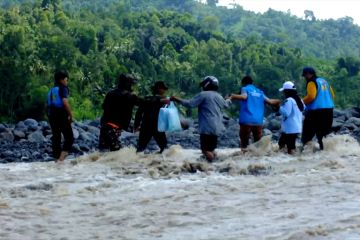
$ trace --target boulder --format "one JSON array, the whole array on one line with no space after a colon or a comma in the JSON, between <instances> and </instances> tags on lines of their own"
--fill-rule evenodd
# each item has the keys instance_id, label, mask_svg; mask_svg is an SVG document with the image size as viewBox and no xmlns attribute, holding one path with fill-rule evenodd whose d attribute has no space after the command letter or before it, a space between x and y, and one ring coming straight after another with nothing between
<instances>
[{"instance_id":1,"label":"boulder","mask_svg":"<svg viewBox=\"0 0 360 240\"><path fill-rule=\"evenodd\" d=\"M7 130L7 129L4 124L0 124L0 133L8 131Z\"/></svg>"},{"instance_id":2,"label":"boulder","mask_svg":"<svg viewBox=\"0 0 360 240\"><path fill-rule=\"evenodd\" d=\"M0 141L11 142L13 142L15 138L15 137L11 131L10 130L6 130L8 131L2 132L0 134Z\"/></svg>"},{"instance_id":3,"label":"boulder","mask_svg":"<svg viewBox=\"0 0 360 240\"><path fill-rule=\"evenodd\" d=\"M358 127L360 127L360 118L352 117L348 119L345 123L346 124L353 124L357 126Z\"/></svg>"},{"instance_id":4,"label":"boulder","mask_svg":"<svg viewBox=\"0 0 360 240\"><path fill-rule=\"evenodd\" d=\"M29 134L28 136L28 140L29 142L40 143L44 143L46 140L41 131L36 131L34 132Z\"/></svg>"},{"instance_id":5,"label":"boulder","mask_svg":"<svg viewBox=\"0 0 360 240\"><path fill-rule=\"evenodd\" d=\"M28 118L30 119L26 119L24 122L25 126L30 130L34 131L38 129L39 124L36 120L32 119Z\"/></svg>"},{"instance_id":6,"label":"boulder","mask_svg":"<svg viewBox=\"0 0 360 240\"><path fill-rule=\"evenodd\" d=\"M13 130L13 135L14 135L16 139L21 139L26 137L26 135L24 131L16 129Z\"/></svg>"}]
</instances>

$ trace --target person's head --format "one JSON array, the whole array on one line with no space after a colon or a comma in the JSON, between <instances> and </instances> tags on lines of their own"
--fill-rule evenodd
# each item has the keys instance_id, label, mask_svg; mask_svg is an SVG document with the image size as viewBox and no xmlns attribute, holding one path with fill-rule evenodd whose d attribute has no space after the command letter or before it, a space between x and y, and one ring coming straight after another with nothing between
<instances>
[{"instance_id":1,"label":"person's head","mask_svg":"<svg viewBox=\"0 0 360 240\"><path fill-rule=\"evenodd\" d=\"M54 76L54 80L56 85L61 84L67 86L68 82L67 83L68 77L69 77L67 72L63 71L58 71L56 72L55 72Z\"/></svg>"},{"instance_id":2,"label":"person's head","mask_svg":"<svg viewBox=\"0 0 360 240\"><path fill-rule=\"evenodd\" d=\"M302 76L308 81L313 79L316 78L316 70L315 72L314 68L310 67L304 67L302 72Z\"/></svg>"},{"instance_id":3,"label":"person's head","mask_svg":"<svg viewBox=\"0 0 360 240\"><path fill-rule=\"evenodd\" d=\"M154 93L152 94L159 95L164 95L165 93L168 89L168 88L163 81L157 81L151 88L152 92Z\"/></svg>"},{"instance_id":4,"label":"person's head","mask_svg":"<svg viewBox=\"0 0 360 240\"><path fill-rule=\"evenodd\" d=\"M286 81L285 84L284 82L282 88L279 89L280 92L283 92L286 97L293 96L291 95L297 94L297 91L294 83L290 81Z\"/></svg>"},{"instance_id":5,"label":"person's head","mask_svg":"<svg viewBox=\"0 0 360 240\"><path fill-rule=\"evenodd\" d=\"M122 90L132 91L132 86L136 83L136 79L131 75L127 74L120 74L118 78L118 88Z\"/></svg>"},{"instance_id":6,"label":"person's head","mask_svg":"<svg viewBox=\"0 0 360 240\"><path fill-rule=\"evenodd\" d=\"M250 76L246 76L242 78L241 82L242 86L246 86L252 84L253 84L253 80Z\"/></svg>"},{"instance_id":7,"label":"person's head","mask_svg":"<svg viewBox=\"0 0 360 240\"><path fill-rule=\"evenodd\" d=\"M207 76L201 81L200 86L203 90L204 91L217 91L219 87L219 82L217 78L213 76Z\"/></svg>"}]
</instances>

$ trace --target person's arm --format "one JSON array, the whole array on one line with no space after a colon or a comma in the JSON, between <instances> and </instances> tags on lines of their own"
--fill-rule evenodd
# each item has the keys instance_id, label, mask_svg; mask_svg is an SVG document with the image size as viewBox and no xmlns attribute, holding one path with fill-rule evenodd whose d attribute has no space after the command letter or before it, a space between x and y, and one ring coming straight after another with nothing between
<instances>
[{"instance_id":1,"label":"person's arm","mask_svg":"<svg viewBox=\"0 0 360 240\"><path fill-rule=\"evenodd\" d=\"M69 102L67 98L62 98L62 103L63 101L64 108L68 115L68 119L70 123L71 122L73 121L73 117L71 107Z\"/></svg>"},{"instance_id":2,"label":"person's arm","mask_svg":"<svg viewBox=\"0 0 360 240\"><path fill-rule=\"evenodd\" d=\"M135 115L134 126L134 131L138 131L140 128L141 123L144 111L143 106L139 106L137 111Z\"/></svg>"},{"instance_id":3,"label":"person's arm","mask_svg":"<svg viewBox=\"0 0 360 240\"><path fill-rule=\"evenodd\" d=\"M272 99L268 98L265 94L264 97L265 103L266 103L272 106L279 106L281 104L281 100L279 99Z\"/></svg>"},{"instance_id":4,"label":"person's arm","mask_svg":"<svg viewBox=\"0 0 360 240\"><path fill-rule=\"evenodd\" d=\"M171 100L179 103L186 107L191 108L199 106L203 100L202 96L199 93L198 95L193 98L194 99L189 100L185 100L178 97L174 96L171 97Z\"/></svg>"},{"instance_id":5,"label":"person's arm","mask_svg":"<svg viewBox=\"0 0 360 240\"><path fill-rule=\"evenodd\" d=\"M307 84L307 95L303 98L303 102L306 104L308 104L315 100L317 92L316 86L315 82L312 81Z\"/></svg>"},{"instance_id":6,"label":"person's arm","mask_svg":"<svg viewBox=\"0 0 360 240\"><path fill-rule=\"evenodd\" d=\"M229 98L231 100L245 100L247 99L247 95L245 94L231 94Z\"/></svg>"},{"instance_id":7,"label":"person's arm","mask_svg":"<svg viewBox=\"0 0 360 240\"><path fill-rule=\"evenodd\" d=\"M59 90L59 95L62 100L64 107L65 110L68 116L68 121L71 123L73 120L73 116L70 104L68 100L69 94L69 89L67 87L61 86Z\"/></svg>"},{"instance_id":8,"label":"person's arm","mask_svg":"<svg viewBox=\"0 0 360 240\"><path fill-rule=\"evenodd\" d=\"M279 111L282 116L286 118L290 116L292 109L292 105L290 100L286 99L282 105L280 107Z\"/></svg>"}]
</instances>

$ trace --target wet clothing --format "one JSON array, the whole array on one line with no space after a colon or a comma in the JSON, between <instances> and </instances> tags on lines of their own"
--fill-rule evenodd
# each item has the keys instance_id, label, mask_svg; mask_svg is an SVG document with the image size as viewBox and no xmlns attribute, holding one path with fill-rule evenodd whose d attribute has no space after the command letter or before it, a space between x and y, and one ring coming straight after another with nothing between
<instances>
[{"instance_id":1,"label":"wet clothing","mask_svg":"<svg viewBox=\"0 0 360 240\"><path fill-rule=\"evenodd\" d=\"M223 115L221 111L224 108L228 108L231 102L230 100L225 100L218 92L214 91L203 91L190 100L183 100L179 103L187 107L198 107L199 134L203 134L219 136L225 129L223 122Z\"/></svg>"},{"instance_id":2,"label":"wet clothing","mask_svg":"<svg viewBox=\"0 0 360 240\"><path fill-rule=\"evenodd\" d=\"M134 127L136 130L140 125L140 131L137 149L138 152L144 151L153 136L154 138L160 148L161 153L167 146L167 140L165 132L158 132L158 118L160 109L166 105L163 103L161 103L161 99L165 98L161 96L150 96L145 98L143 102L138 109L135 119Z\"/></svg>"},{"instance_id":3,"label":"wet clothing","mask_svg":"<svg viewBox=\"0 0 360 240\"><path fill-rule=\"evenodd\" d=\"M121 144L119 138L122 130L128 130L131 119L133 109L135 105L140 105L142 100L134 94L129 91L117 88L107 93L102 106L103 108L103 115L101 118L101 127L99 139L99 148L104 149L108 148L112 151L120 150Z\"/></svg>"},{"instance_id":4,"label":"wet clothing","mask_svg":"<svg viewBox=\"0 0 360 240\"><path fill-rule=\"evenodd\" d=\"M333 91L330 85L324 79L320 78L316 78L315 80L308 81L307 86L307 90L310 91L304 99L306 105L305 120L304 118L302 137L302 143L305 144L310 141L316 135L321 150L323 146L322 138L330 133L332 125L333 119L333 114L334 102L333 100L335 96ZM315 99L313 97L315 91Z\"/></svg>"},{"instance_id":5,"label":"wet clothing","mask_svg":"<svg viewBox=\"0 0 360 240\"><path fill-rule=\"evenodd\" d=\"M200 142L201 150L204 151L208 151L213 152L217 147L218 136L214 135L202 134L200 134Z\"/></svg>"},{"instance_id":6,"label":"wet clothing","mask_svg":"<svg viewBox=\"0 0 360 240\"><path fill-rule=\"evenodd\" d=\"M52 145L53 157L59 159L61 151L65 151L69 152L74 142L73 132L72 129L71 124L68 118L69 116L67 112L64 107L63 99L69 97L69 91L68 87L61 84L56 84L48 93L47 101L48 113L48 117L51 129L52 129L52 139L51 137ZM61 133L64 138L64 142L63 146L61 146Z\"/></svg>"},{"instance_id":7,"label":"wet clothing","mask_svg":"<svg viewBox=\"0 0 360 240\"><path fill-rule=\"evenodd\" d=\"M249 141L251 133L252 133L254 141L255 142L259 141L261 139L262 135L262 126L243 125L240 124L240 133L239 131L240 139L240 144L241 148L247 148L248 144L249 146Z\"/></svg>"},{"instance_id":8,"label":"wet clothing","mask_svg":"<svg viewBox=\"0 0 360 240\"><path fill-rule=\"evenodd\" d=\"M121 129L117 126L110 123L106 123L101 125L100 131L99 144L99 149L104 149L109 148L111 152L112 151L116 151L120 149L121 147L120 141L118 140L120 136L121 132Z\"/></svg>"},{"instance_id":9,"label":"wet clothing","mask_svg":"<svg viewBox=\"0 0 360 240\"><path fill-rule=\"evenodd\" d=\"M289 152L296 149L296 140L298 136L298 134L296 133L290 134L282 133L279 139L278 144L280 148L280 149L286 146Z\"/></svg>"},{"instance_id":10,"label":"wet clothing","mask_svg":"<svg viewBox=\"0 0 360 240\"><path fill-rule=\"evenodd\" d=\"M101 119L101 124L110 123L115 124L123 130L127 130L131 121L132 113L134 106L137 105L137 106L141 103L141 99L134 94L128 91L119 89L115 89L107 93L102 106L103 108L103 115Z\"/></svg>"},{"instance_id":11,"label":"wet clothing","mask_svg":"<svg viewBox=\"0 0 360 240\"><path fill-rule=\"evenodd\" d=\"M281 129L282 133L288 134L301 133L302 129L302 120L303 116L302 112L299 108L294 98L290 97L288 97L282 104L280 107L279 111L282 116Z\"/></svg>"},{"instance_id":12,"label":"wet clothing","mask_svg":"<svg viewBox=\"0 0 360 240\"><path fill-rule=\"evenodd\" d=\"M325 109L334 108L333 96L332 93L330 86L327 82L327 81L321 78L316 78L316 96L314 100L313 98L313 101L307 103L307 110Z\"/></svg>"},{"instance_id":13,"label":"wet clothing","mask_svg":"<svg viewBox=\"0 0 360 240\"><path fill-rule=\"evenodd\" d=\"M305 117L303 125L302 138L302 143L305 144L313 139L313 138L316 134L320 147L320 149L324 149L323 148L322 138L330 133L331 131L333 119L333 109L319 109L317 110L313 110L305 112Z\"/></svg>"},{"instance_id":14,"label":"wet clothing","mask_svg":"<svg viewBox=\"0 0 360 240\"><path fill-rule=\"evenodd\" d=\"M254 142L256 142L260 140L262 136L262 128L265 108L265 104L268 99L264 93L259 89L252 84L249 84L241 88L241 95L247 96L247 100L240 100L239 120L240 128L239 137L240 135L240 144L241 148L246 148L249 144L249 140L252 133Z\"/></svg>"},{"instance_id":15,"label":"wet clothing","mask_svg":"<svg viewBox=\"0 0 360 240\"><path fill-rule=\"evenodd\" d=\"M263 92L264 91L262 91L251 84L249 84L241 89L241 94L247 96L247 100L240 100L240 104L239 123L245 125L254 125L254 126L263 124L265 106L265 102L266 98Z\"/></svg>"}]
</instances>

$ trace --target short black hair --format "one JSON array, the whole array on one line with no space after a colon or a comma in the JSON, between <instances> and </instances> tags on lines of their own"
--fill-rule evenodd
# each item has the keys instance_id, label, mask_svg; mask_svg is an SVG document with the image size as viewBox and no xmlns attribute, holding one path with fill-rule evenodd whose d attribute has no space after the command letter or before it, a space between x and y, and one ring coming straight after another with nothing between
<instances>
[{"instance_id":1,"label":"short black hair","mask_svg":"<svg viewBox=\"0 0 360 240\"><path fill-rule=\"evenodd\" d=\"M67 72L65 71L56 71L54 75L54 79L56 83L57 83L64 79L69 77Z\"/></svg>"},{"instance_id":2,"label":"short black hair","mask_svg":"<svg viewBox=\"0 0 360 240\"><path fill-rule=\"evenodd\" d=\"M241 84L245 86L246 85L252 84L253 83L253 79L249 76L246 76L242 78L241 83Z\"/></svg>"}]
</instances>

